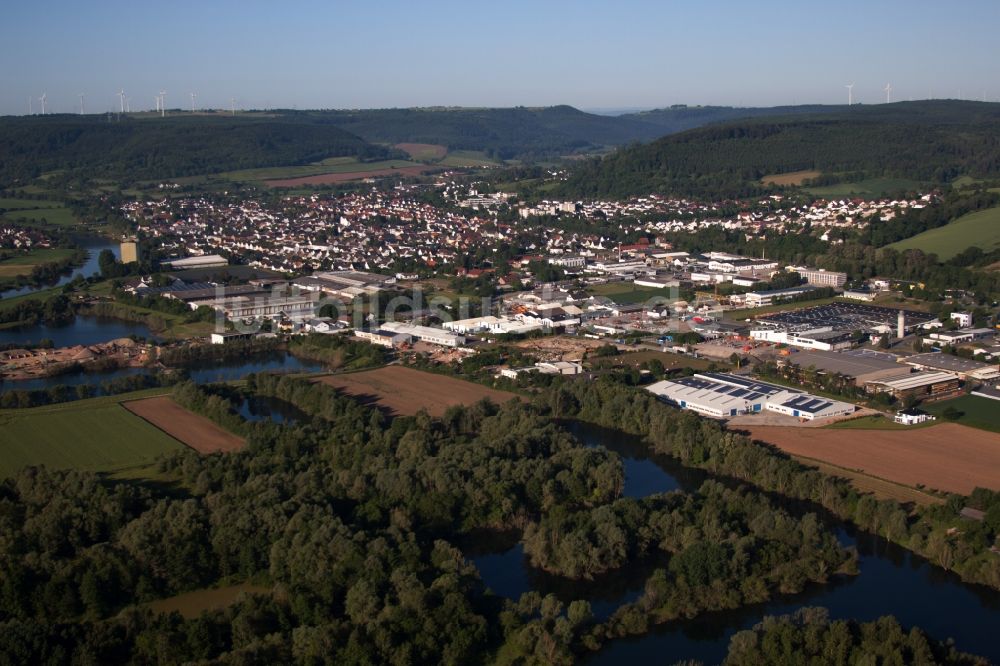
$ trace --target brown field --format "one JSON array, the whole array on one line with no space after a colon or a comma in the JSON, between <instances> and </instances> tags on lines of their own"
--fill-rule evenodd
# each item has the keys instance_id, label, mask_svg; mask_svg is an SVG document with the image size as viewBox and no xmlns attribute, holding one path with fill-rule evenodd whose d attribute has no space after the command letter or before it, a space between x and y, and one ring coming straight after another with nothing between
<instances>
[{"instance_id":1,"label":"brown field","mask_svg":"<svg viewBox=\"0 0 1000 666\"><path fill-rule=\"evenodd\" d=\"M240 594L270 594L270 589L262 586L245 583L225 587L197 590L180 594L172 597L151 602L146 606L156 613L167 613L177 612L186 619L194 619L207 611L221 610L235 603Z\"/></svg>"},{"instance_id":2,"label":"brown field","mask_svg":"<svg viewBox=\"0 0 1000 666\"><path fill-rule=\"evenodd\" d=\"M393 146L397 149L404 151L413 159L418 161L423 160L439 159L444 157L448 151L447 147L443 145L419 143L400 143Z\"/></svg>"},{"instance_id":3,"label":"brown field","mask_svg":"<svg viewBox=\"0 0 1000 666\"><path fill-rule=\"evenodd\" d=\"M205 454L219 452L229 452L241 449L246 444L244 439L225 430L207 418L193 413L181 407L168 396L158 396L152 398L122 403L125 408L196 451Z\"/></svg>"},{"instance_id":4,"label":"brown field","mask_svg":"<svg viewBox=\"0 0 1000 666\"><path fill-rule=\"evenodd\" d=\"M300 186L334 184L374 177L394 175L404 177L417 176L439 167L427 165L388 168L324 174L284 179L263 180L264 185L275 187L296 187Z\"/></svg>"},{"instance_id":5,"label":"brown field","mask_svg":"<svg viewBox=\"0 0 1000 666\"><path fill-rule=\"evenodd\" d=\"M425 372L401 366L387 366L376 370L320 377L316 379L366 404L372 404L398 415L412 415L423 409L433 416L441 416L448 407L456 405L471 405L486 397L496 403L502 403L516 397L513 393L488 388L481 385L445 376Z\"/></svg>"},{"instance_id":6,"label":"brown field","mask_svg":"<svg viewBox=\"0 0 1000 666\"><path fill-rule=\"evenodd\" d=\"M748 428L753 439L769 443L793 455L825 462L850 470L857 470L874 477L909 486L921 485L928 488L964 494L968 494L977 486L1000 490L1000 435L955 424L942 424L929 427L910 430L890 430L830 429L765 426Z\"/></svg>"},{"instance_id":7,"label":"brown field","mask_svg":"<svg viewBox=\"0 0 1000 666\"><path fill-rule=\"evenodd\" d=\"M821 172L814 170L799 171L780 174L775 174L764 176L761 180L762 183L783 186L791 185L796 186L801 185L805 180L815 178L821 175Z\"/></svg>"}]
</instances>

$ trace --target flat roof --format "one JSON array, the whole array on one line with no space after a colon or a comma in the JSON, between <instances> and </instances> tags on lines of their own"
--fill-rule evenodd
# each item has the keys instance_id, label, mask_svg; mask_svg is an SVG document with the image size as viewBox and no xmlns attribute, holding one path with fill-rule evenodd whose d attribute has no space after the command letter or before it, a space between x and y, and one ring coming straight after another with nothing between
<instances>
[{"instance_id":1,"label":"flat roof","mask_svg":"<svg viewBox=\"0 0 1000 666\"><path fill-rule=\"evenodd\" d=\"M814 366L818 369L842 374L854 377L884 370L901 368L897 360L889 360L879 357L863 356L841 352L813 350L799 352L789 357L790 361L801 367Z\"/></svg>"},{"instance_id":2,"label":"flat roof","mask_svg":"<svg viewBox=\"0 0 1000 666\"><path fill-rule=\"evenodd\" d=\"M995 368L997 364L986 363L939 352L932 352L905 357L901 362L912 365L922 365L958 372L973 372L989 368Z\"/></svg>"},{"instance_id":3,"label":"flat roof","mask_svg":"<svg viewBox=\"0 0 1000 666\"><path fill-rule=\"evenodd\" d=\"M896 377L892 377L876 381L872 383L884 386L896 390L908 390L937 383L949 381L957 381L957 377L953 373L937 371L927 371L923 372L910 373Z\"/></svg>"}]
</instances>

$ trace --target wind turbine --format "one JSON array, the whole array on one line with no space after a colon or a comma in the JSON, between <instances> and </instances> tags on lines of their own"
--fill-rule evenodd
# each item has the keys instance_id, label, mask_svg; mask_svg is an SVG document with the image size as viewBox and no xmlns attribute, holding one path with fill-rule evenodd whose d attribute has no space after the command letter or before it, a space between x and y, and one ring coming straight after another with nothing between
<instances>
[{"instance_id":1,"label":"wind turbine","mask_svg":"<svg viewBox=\"0 0 1000 666\"><path fill-rule=\"evenodd\" d=\"M165 101L166 91L162 89L159 94L159 102L161 117L165 116Z\"/></svg>"},{"instance_id":2,"label":"wind turbine","mask_svg":"<svg viewBox=\"0 0 1000 666\"><path fill-rule=\"evenodd\" d=\"M188 94L190 95L191 103L191 112L194 113L195 111L195 98L197 97L197 93L191 92Z\"/></svg>"},{"instance_id":3,"label":"wind turbine","mask_svg":"<svg viewBox=\"0 0 1000 666\"><path fill-rule=\"evenodd\" d=\"M33 100L31 96L29 95L27 99L28 99L28 101L29 115L33 115Z\"/></svg>"},{"instance_id":4,"label":"wind turbine","mask_svg":"<svg viewBox=\"0 0 1000 666\"><path fill-rule=\"evenodd\" d=\"M120 101L120 112L125 114L125 99L126 95L124 90L122 88L118 94Z\"/></svg>"},{"instance_id":5,"label":"wind turbine","mask_svg":"<svg viewBox=\"0 0 1000 666\"><path fill-rule=\"evenodd\" d=\"M131 97L127 96L125 98L125 109L126 113L130 113L130 101Z\"/></svg>"},{"instance_id":6,"label":"wind turbine","mask_svg":"<svg viewBox=\"0 0 1000 666\"><path fill-rule=\"evenodd\" d=\"M83 93L79 93L78 95L80 103L80 115L84 115L84 102L85 94Z\"/></svg>"},{"instance_id":7,"label":"wind turbine","mask_svg":"<svg viewBox=\"0 0 1000 666\"><path fill-rule=\"evenodd\" d=\"M853 103L853 97L852 95L853 91L854 83L850 84L845 85L845 86L848 90L849 95L848 106L851 106Z\"/></svg>"},{"instance_id":8,"label":"wind turbine","mask_svg":"<svg viewBox=\"0 0 1000 666\"><path fill-rule=\"evenodd\" d=\"M235 102L236 100L234 96L230 101L231 101L231 112L234 117L235 115Z\"/></svg>"},{"instance_id":9,"label":"wind turbine","mask_svg":"<svg viewBox=\"0 0 1000 666\"><path fill-rule=\"evenodd\" d=\"M43 92L39 99L41 106L41 115L46 115L46 106L47 94Z\"/></svg>"},{"instance_id":10,"label":"wind turbine","mask_svg":"<svg viewBox=\"0 0 1000 666\"><path fill-rule=\"evenodd\" d=\"M883 90L885 91L886 95L886 103L890 103L891 101L891 94L892 88L891 83L887 83L884 89Z\"/></svg>"}]
</instances>

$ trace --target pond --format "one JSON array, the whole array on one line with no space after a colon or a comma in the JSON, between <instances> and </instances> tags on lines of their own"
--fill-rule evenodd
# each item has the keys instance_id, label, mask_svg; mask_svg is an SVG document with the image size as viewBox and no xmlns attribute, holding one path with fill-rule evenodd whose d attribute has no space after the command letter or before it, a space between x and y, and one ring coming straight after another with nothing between
<instances>
[{"instance_id":1,"label":"pond","mask_svg":"<svg viewBox=\"0 0 1000 666\"><path fill-rule=\"evenodd\" d=\"M955 638L957 647L1000 663L1000 643L994 636L1000 624L1000 592L968 584L901 548L842 524L835 532L843 545L859 549L859 576L840 577L826 584L814 584L801 594L780 596L768 602L731 611L707 613L694 619L667 623L640 637L614 640L586 660L596 665L649 662L666 663L689 659L718 664L725 657L731 635L758 624L765 616L789 614L805 606L828 607L832 618L854 618L866 622L884 615L894 615L904 627L919 626L937 639ZM594 581L573 581L545 574L529 565L515 534L484 538L465 551L477 566L486 585L496 593L514 599L529 590L554 594L565 603L577 599L589 600L596 618L605 619L620 605L637 599L651 570L657 566L656 561L636 563ZM575 423L566 425L586 446L604 446L622 456L626 475L624 494L633 498L678 489L693 491L709 476L704 472L685 468L669 457L650 457L639 439L623 433L585 424Z\"/></svg>"},{"instance_id":2,"label":"pond","mask_svg":"<svg viewBox=\"0 0 1000 666\"><path fill-rule=\"evenodd\" d=\"M70 323L63 325L43 324L0 330L0 345L13 344L17 345L36 344L45 339L51 340L55 347L68 347L78 345L91 345L134 335L150 339L157 339L149 327L142 323L124 321L119 319L104 317L77 315Z\"/></svg>"}]
</instances>

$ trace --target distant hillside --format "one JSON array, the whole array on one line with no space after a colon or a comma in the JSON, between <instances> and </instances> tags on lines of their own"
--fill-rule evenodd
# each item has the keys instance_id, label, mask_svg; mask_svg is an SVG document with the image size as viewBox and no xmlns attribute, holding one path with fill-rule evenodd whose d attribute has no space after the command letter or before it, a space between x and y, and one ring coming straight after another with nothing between
<instances>
[{"instance_id":1,"label":"distant hillside","mask_svg":"<svg viewBox=\"0 0 1000 666\"><path fill-rule=\"evenodd\" d=\"M954 101L925 101L872 106L841 107L837 111L758 118L712 125L668 136L644 145L630 146L611 155L581 164L561 192L570 196L621 196L653 192L711 196L748 196L769 190L758 181L767 174L814 170L827 174L849 174L853 177L890 176L944 183L962 174L982 176L1000 173L1000 104Z\"/></svg>"},{"instance_id":2,"label":"distant hillside","mask_svg":"<svg viewBox=\"0 0 1000 666\"><path fill-rule=\"evenodd\" d=\"M623 120L638 121L644 125L656 127L660 136L680 132L712 124L751 118L829 113L848 108L846 106L824 105L807 105L768 107L740 107L675 105L671 107L627 114L620 116Z\"/></svg>"},{"instance_id":3,"label":"distant hillside","mask_svg":"<svg viewBox=\"0 0 1000 666\"><path fill-rule=\"evenodd\" d=\"M388 143L414 142L444 145L453 150L474 150L487 152L490 157L502 159L550 157L657 138L664 133L661 127L632 117L614 117L585 113L568 105L542 108L527 108L523 107L488 109L460 108L437 108L310 112L314 116L373 142Z\"/></svg>"},{"instance_id":4,"label":"distant hillside","mask_svg":"<svg viewBox=\"0 0 1000 666\"><path fill-rule=\"evenodd\" d=\"M384 158L391 152L386 148L372 145L360 138L330 124L316 122L295 114L248 114L243 116L178 114L167 118L126 116L119 121L115 117L60 115L0 118L0 186L24 181L55 170L80 171L91 177L150 179L177 177L248 168L301 164L337 156L356 156L362 158Z\"/></svg>"}]
</instances>

